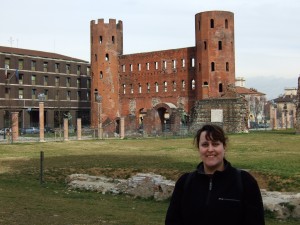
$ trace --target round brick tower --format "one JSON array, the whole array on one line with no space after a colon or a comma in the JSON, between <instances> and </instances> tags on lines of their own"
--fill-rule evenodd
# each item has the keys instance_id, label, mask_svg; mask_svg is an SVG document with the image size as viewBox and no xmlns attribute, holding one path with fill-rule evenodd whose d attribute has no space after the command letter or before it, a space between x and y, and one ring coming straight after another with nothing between
<instances>
[{"instance_id":1,"label":"round brick tower","mask_svg":"<svg viewBox=\"0 0 300 225\"><path fill-rule=\"evenodd\" d=\"M109 23L104 23L104 19L99 19L96 24L93 19L90 24L91 62L92 81L91 84L91 125L96 128L101 117L101 122L109 124L109 123L114 124L114 121L120 116L119 107L119 81L118 77L119 69L118 56L123 54L123 28L122 21L118 21L117 25L115 19L109 19ZM113 126L108 126L112 130L106 132L114 132ZM101 99L97 98L98 94L102 97Z\"/></svg>"},{"instance_id":2,"label":"round brick tower","mask_svg":"<svg viewBox=\"0 0 300 225\"><path fill-rule=\"evenodd\" d=\"M235 84L235 62L234 39L234 15L232 12L220 11L207 11L195 15L195 30L196 52L196 83L197 85L196 100L220 97L224 92L229 84Z\"/></svg>"}]
</instances>

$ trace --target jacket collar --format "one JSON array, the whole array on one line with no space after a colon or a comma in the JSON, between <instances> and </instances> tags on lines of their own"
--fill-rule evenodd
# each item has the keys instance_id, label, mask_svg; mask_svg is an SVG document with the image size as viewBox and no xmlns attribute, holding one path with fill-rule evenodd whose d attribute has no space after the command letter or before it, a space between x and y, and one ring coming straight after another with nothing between
<instances>
[{"instance_id":1,"label":"jacket collar","mask_svg":"<svg viewBox=\"0 0 300 225\"><path fill-rule=\"evenodd\" d=\"M225 159L223 159L224 163L224 170L222 171L217 171L213 174L218 173L222 173L227 171L231 166L230 162L229 162ZM203 174L208 175L206 174L205 174L204 170L204 166L203 162L202 162L198 164L197 169L197 173L199 174Z\"/></svg>"}]
</instances>

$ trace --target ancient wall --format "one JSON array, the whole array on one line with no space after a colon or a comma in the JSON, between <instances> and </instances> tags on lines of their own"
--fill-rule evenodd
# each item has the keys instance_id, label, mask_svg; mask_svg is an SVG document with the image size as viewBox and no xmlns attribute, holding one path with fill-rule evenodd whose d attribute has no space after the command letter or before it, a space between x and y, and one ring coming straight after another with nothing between
<instances>
[{"instance_id":1,"label":"ancient wall","mask_svg":"<svg viewBox=\"0 0 300 225\"><path fill-rule=\"evenodd\" d=\"M247 124L248 113L246 101L240 97L234 98L221 98L201 100L196 103L192 115L192 123L190 128L191 132L195 132L205 124L210 123L214 123L222 127L223 127L224 131L228 133L235 133L246 132L248 131ZM214 116L212 113L220 113L218 114Z\"/></svg>"}]
</instances>

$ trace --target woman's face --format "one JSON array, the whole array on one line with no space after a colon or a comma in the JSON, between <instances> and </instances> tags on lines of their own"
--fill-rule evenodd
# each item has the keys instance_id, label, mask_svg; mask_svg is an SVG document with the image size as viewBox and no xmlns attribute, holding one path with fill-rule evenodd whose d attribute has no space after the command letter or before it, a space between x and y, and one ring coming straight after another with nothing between
<instances>
[{"instance_id":1,"label":"woman's face","mask_svg":"<svg viewBox=\"0 0 300 225\"><path fill-rule=\"evenodd\" d=\"M216 170L222 171L224 168L224 164L223 160L225 155L225 150L224 146L222 142L218 141L207 140L206 137L206 131L203 131L200 136L199 145L199 153L204 165L204 169L205 173L209 174L213 174Z\"/></svg>"}]
</instances>

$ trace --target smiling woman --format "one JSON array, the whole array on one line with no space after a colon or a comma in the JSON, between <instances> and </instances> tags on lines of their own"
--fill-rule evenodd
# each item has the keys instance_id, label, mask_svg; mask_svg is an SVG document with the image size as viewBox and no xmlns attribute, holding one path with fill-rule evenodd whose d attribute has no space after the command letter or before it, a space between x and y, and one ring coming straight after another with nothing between
<instances>
[{"instance_id":1,"label":"smiling woman","mask_svg":"<svg viewBox=\"0 0 300 225\"><path fill-rule=\"evenodd\" d=\"M248 172L239 170L233 167L225 158L226 137L222 128L215 125L205 125L197 132L194 141L199 151L202 162L198 165L197 170L191 173L186 173L180 177L176 184L167 213L165 225L191 225L195 224L212 225L224 224L239 225L249 224L250 225L264 225L264 212L261 194L257 182Z\"/></svg>"}]
</instances>

